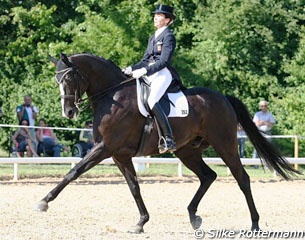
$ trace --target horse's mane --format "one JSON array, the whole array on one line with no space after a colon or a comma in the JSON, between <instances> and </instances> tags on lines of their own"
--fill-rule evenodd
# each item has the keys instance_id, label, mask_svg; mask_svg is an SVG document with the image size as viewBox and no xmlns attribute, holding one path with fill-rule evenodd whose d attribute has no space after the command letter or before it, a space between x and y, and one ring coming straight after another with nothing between
<instances>
[{"instance_id":1,"label":"horse's mane","mask_svg":"<svg viewBox=\"0 0 305 240\"><path fill-rule=\"evenodd\" d=\"M94 59L98 61L98 62L102 62L107 64L107 66L115 68L117 70L121 71L120 67L119 67L110 59L105 59L104 57L98 56L94 54L90 53L86 53L86 52L84 53L80 53L72 55L70 56L86 56Z\"/></svg>"}]
</instances>

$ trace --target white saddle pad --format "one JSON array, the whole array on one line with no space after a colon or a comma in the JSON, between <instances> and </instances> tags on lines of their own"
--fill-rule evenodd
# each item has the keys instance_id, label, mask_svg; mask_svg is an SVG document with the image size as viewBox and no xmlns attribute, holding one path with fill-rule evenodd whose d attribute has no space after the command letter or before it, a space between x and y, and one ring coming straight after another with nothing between
<instances>
[{"instance_id":1,"label":"white saddle pad","mask_svg":"<svg viewBox=\"0 0 305 240\"><path fill-rule=\"evenodd\" d=\"M173 104L170 104L170 112L168 116L169 117L187 117L189 112L189 108L188 103L186 97L183 93L184 92L180 91L176 93L168 93L168 96L170 100ZM141 89L139 80L138 79L136 80L137 84L137 97L138 107L141 114L145 117L149 116L149 114L145 108L141 100L140 93Z\"/></svg>"}]
</instances>

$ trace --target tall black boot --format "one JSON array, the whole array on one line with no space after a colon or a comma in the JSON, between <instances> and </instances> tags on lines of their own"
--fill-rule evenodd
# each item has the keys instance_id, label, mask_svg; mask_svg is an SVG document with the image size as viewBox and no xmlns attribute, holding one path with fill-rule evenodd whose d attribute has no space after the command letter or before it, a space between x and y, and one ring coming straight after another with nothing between
<instances>
[{"instance_id":1,"label":"tall black boot","mask_svg":"<svg viewBox=\"0 0 305 240\"><path fill-rule=\"evenodd\" d=\"M158 125L161 130L163 136L159 141L159 145L158 147L161 154L163 153L176 151L176 144L174 140L171 128L168 120L160 104L158 103L157 102L151 110L156 120Z\"/></svg>"}]
</instances>

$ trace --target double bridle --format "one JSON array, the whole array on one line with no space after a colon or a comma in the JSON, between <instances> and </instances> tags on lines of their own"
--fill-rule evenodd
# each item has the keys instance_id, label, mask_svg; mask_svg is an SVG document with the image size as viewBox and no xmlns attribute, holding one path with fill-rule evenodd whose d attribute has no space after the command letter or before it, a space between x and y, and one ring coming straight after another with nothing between
<instances>
[{"instance_id":1,"label":"double bridle","mask_svg":"<svg viewBox=\"0 0 305 240\"><path fill-rule=\"evenodd\" d=\"M98 99L102 98L112 91L125 84L134 80L136 79L132 77L130 77L120 83L103 90L93 95L86 98L82 98L80 88L80 81L76 80L75 75L78 75L82 81L85 81L84 77L83 77L75 66L72 66L59 71L55 71L55 80L57 84L62 84L66 75L71 72L73 73L73 78L72 78L76 85L75 94L73 95L61 95L62 100L63 99L74 99L74 104L78 111L82 111L89 107L90 105L89 103L82 108L81 109L81 104L88 100L92 100L93 98L98 97ZM59 80L57 77L58 74L62 74Z\"/></svg>"},{"instance_id":2,"label":"double bridle","mask_svg":"<svg viewBox=\"0 0 305 240\"><path fill-rule=\"evenodd\" d=\"M74 99L74 104L77 109L80 109L80 105L83 101L80 95L81 95L80 92L79 81L76 81L74 76L75 74L74 67L69 67L59 71L56 71L55 78L56 83L59 84L63 83L65 77L68 73L72 72L73 74L73 80L76 84L77 88L76 86L75 94L73 95L61 95L61 98L64 99ZM57 77L58 73L59 74L62 74L59 80ZM83 77L79 74L79 75L81 78Z\"/></svg>"}]
</instances>

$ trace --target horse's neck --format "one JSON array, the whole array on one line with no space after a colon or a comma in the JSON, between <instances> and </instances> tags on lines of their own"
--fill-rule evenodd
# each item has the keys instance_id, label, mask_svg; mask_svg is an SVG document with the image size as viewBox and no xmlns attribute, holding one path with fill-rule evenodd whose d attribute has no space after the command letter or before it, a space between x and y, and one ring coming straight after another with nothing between
<instances>
[{"instance_id":1,"label":"horse's neck","mask_svg":"<svg viewBox=\"0 0 305 240\"><path fill-rule=\"evenodd\" d=\"M96 97L93 97L92 100L94 112L96 113L95 116L103 115L105 114L109 114L109 111L112 106L117 106L121 107L125 109L131 109L128 107L124 107L126 104L126 99L128 99L128 105L129 105L133 102L137 103L136 102L137 97L136 92L136 83L134 82L130 82L122 85L116 88L111 89L104 95L101 94L100 96L96 95Z\"/></svg>"},{"instance_id":2,"label":"horse's neck","mask_svg":"<svg viewBox=\"0 0 305 240\"><path fill-rule=\"evenodd\" d=\"M102 97L102 95L113 92L119 87L122 81L120 79L122 78L117 77L112 78L114 79L107 79L99 78L97 74L96 76L98 77L91 80L86 91L87 94L89 98L93 98L96 96Z\"/></svg>"},{"instance_id":3,"label":"horse's neck","mask_svg":"<svg viewBox=\"0 0 305 240\"><path fill-rule=\"evenodd\" d=\"M93 95L97 92L100 92L117 84L121 81L123 81L124 76L123 78L120 68L116 67L113 63L101 58L96 57L91 55L81 55L74 56L73 60L77 63L75 64L80 67L80 72L83 76L87 83L87 89L83 90L86 91L88 96Z\"/></svg>"}]
</instances>

